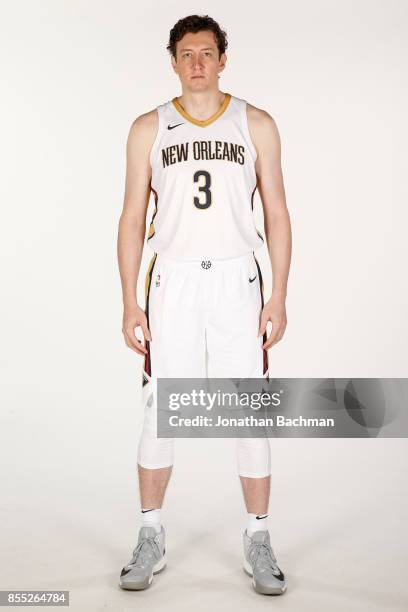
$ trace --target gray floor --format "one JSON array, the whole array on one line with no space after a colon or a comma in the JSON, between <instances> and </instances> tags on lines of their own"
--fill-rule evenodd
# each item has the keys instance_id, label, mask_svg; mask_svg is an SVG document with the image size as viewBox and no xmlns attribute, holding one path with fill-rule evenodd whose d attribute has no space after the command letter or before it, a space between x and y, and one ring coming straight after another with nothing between
<instances>
[{"instance_id":1,"label":"gray floor","mask_svg":"<svg viewBox=\"0 0 408 612\"><path fill-rule=\"evenodd\" d=\"M167 534L168 567L146 592L121 592L116 583L122 564L128 561L137 536L138 518L138 498L134 473L134 452L124 444L119 454L114 439L96 437L93 449L84 450L82 435L78 432L75 441L77 452L72 458L71 445L55 440L24 463L20 456L30 443L28 431L18 445L21 454L11 455L4 485L6 494L1 505L2 539L2 589L62 589L70 591L71 609L80 611L133 610L143 604L149 610L239 610L270 607L298 611L408 610L407 572L408 568L406 456L406 441L401 439L339 440L273 440L271 444L274 469L270 511L270 534L278 560L288 579L288 591L281 597L265 597L255 593L241 567L241 536L245 518L239 483L235 471L233 440L177 441L176 464L167 494L163 513ZM31 433L35 436L36 426L33 420Z\"/></svg>"}]
</instances>

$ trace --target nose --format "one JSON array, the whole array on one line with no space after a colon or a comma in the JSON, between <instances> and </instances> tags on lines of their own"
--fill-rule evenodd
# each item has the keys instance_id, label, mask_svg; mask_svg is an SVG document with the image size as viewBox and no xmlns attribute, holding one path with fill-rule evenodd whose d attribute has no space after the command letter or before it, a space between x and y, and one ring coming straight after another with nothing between
<instances>
[{"instance_id":1,"label":"nose","mask_svg":"<svg viewBox=\"0 0 408 612\"><path fill-rule=\"evenodd\" d=\"M194 59L193 60L193 67L194 69L199 68L201 68L202 64L200 56L198 56Z\"/></svg>"}]
</instances>

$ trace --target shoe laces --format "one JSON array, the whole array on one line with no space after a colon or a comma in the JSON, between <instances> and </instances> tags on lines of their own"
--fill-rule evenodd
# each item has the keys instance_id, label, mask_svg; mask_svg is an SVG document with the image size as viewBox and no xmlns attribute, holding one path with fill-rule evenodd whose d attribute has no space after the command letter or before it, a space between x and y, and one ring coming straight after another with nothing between
<instances>
[{"instance_id":1,"label":"shoe laces","mask_svg":"<svg viewBox=\"0 0 408 612\"><path fill-rule=\"evenodd\" d=\"M258 563L258 567L264 569L272 569L273 574L279 574L280 570L277 564L277 561L274 555L270 544L262 542L252 542L249 547L248 556L252 566L255 567Z\"/></svg>"},{"instance_id":2,"label":"shoe laces","mask_svg":"<svg viewBox=\"0 0 408 612\"><path fill-rule=\"evenodd\" d=\"M132 558L128 565L139 566L143 567L148 560L160 558L161 555L160 548L155 538L156 537L144 537L138 544L134 550Z\"/></svg>"}]
</instances>

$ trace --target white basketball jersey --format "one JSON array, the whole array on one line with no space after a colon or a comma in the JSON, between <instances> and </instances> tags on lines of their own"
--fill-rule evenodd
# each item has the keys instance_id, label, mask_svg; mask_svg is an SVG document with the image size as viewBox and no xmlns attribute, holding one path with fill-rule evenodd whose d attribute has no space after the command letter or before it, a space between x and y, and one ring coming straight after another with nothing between
<instances>
[{"instance_id":1,"label":"white basketball jersey","mask_svg":"<svg viewBox=\"0 0 408 612\"><path fill-rule=\"evenodd\" d=\"M256 151L250 137L247 120L245 100L226 94L223 104L213 116L206 120L197 120L187 113L176 98L157 107L159 122L158 132L150 153L152 173L151 188L155 198L155 208L150 225L147 242L153 251L176 260L206 260L238 257L255 250L263 244L263 238L255 227L253 215L253 199L257 182L255 170Z\"/></svg>"}]
</instances>

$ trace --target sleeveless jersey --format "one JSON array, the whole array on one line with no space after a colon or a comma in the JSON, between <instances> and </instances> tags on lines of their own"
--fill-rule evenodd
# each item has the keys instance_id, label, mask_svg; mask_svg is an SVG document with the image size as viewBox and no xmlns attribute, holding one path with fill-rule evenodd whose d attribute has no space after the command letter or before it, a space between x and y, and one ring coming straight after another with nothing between
<instances>
[{"instance_id":1,"label":"sleeveless jersey","mask_svg":"<svg viewBox=\"0 0 408 612\"><path fill-rule=\"evenodd\" d=\"M263 243L263 237L256 229L253 216L253 200L257 182L255 170L256 151L250 137L247 120L245 100L226 94L223 104L213 116L206 120L197 120L187 113L176 98L157 107L159 126L150 154L150 162L152 170L151 189L155 199L155 207L148 234L147 242L153 251L176 260L224 259L242 256L260 247Z\"/></svg>"}]
</instances>

